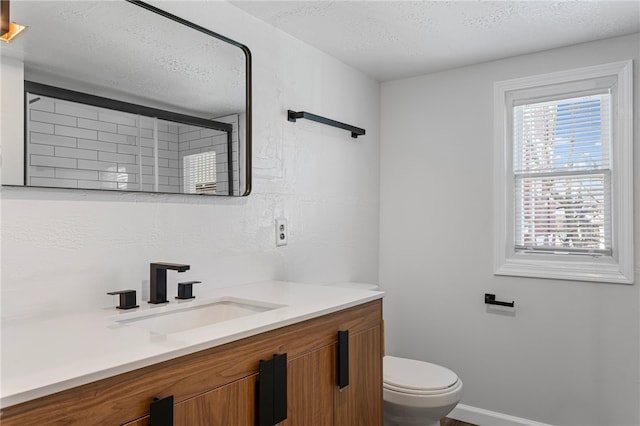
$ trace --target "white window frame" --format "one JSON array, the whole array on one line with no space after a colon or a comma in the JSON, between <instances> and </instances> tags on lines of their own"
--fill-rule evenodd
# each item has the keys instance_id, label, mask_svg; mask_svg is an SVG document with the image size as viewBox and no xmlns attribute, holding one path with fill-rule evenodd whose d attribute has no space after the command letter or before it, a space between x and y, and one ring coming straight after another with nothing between
<instances>
[{"instance_id":1,"label":"white window frame","mask_svg":"<svg viewBox=\"0 0 640 426\"><path fill-rule=\"evenodd\" d=\"M633 110L632 61L630 60L503 81L494 84L494 274L499 275L632 284L634 280L633 178ZM602 79L613 76L615 83L612 88L612 118L611 173L611 214L613 250L611 256L589 256L574 254L546 254L516 251L514 245L514 198L513 183L512 126L510 121L514 93L525 93L531 97L541 94L548 95L553 85L582 85L585 81Z\"/></svg>"}]
</instances>

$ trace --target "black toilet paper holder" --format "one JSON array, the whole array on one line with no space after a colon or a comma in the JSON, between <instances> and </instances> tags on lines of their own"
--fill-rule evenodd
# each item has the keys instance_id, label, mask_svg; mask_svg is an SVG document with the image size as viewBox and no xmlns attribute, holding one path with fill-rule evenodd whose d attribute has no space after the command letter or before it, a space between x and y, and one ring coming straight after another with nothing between
<instances>
[{"instance_id":1,"label":"black toilet paper holder","mask_svg":"<svg viewBox=\"0 0 640 426\"><path fill-rule=\"evenodd\" d=\"M510 302L498 301L497 302L495 294L493 294L485 293L485 297L484 300L485 304L512 307L516 306L515 305L515 301Z\"/></svg>"}]
</instances>

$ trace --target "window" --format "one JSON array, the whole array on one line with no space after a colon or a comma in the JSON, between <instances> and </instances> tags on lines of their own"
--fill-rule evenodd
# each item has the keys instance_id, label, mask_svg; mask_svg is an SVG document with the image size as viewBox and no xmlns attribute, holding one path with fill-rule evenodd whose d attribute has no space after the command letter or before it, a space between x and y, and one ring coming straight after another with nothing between
<instances>
[{"instance_id":1,"label":"window","mask_svg":"<svg viewBox=\"0 0 640 426\"><path fill-rule=\"evenodd\" d=\"M626 283L633 283L633 182L631 61L498 82L494 86L495 105L495 274L506 275Z\"/></svg>"},{"instance_id":2,"label":"window","mask_svg":"<svg viewBox=\"0 0 640 426\"><path fill-rule=\"evenodd\" d=\"M544 251L611 254L610 187L610 94L604 93L574 98L541 102L535 101L513 107L513 168L515 192L515 250Z\"/></svg>"},{"instance_id":3,"label":"window","mask_svg":"<svg viewBox=\"0 0 640 426\"><path fill-rule=\"evenodd\" d=\"M184 193L193 194L216 194L217 189L216 154L214 150L201 153L183 156Z\"/></svg>"}]
</instances>

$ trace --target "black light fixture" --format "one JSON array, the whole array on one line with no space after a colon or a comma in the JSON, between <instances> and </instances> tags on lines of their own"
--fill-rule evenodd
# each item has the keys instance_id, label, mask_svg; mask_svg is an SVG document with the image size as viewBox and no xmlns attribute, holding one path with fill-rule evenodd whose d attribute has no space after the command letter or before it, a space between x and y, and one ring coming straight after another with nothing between
<instances>
[{"instance_id":1,"label":"black light fixture","mask_svg":"<svg viewBox=\"0 0 640 426\"><path fill-rule=\"evenodd\" d=\"M2 41L9 42L26 29L26 27L15 23L10 21L10 0L0 0L0 38Z\"/></svg>"}]
</instances>

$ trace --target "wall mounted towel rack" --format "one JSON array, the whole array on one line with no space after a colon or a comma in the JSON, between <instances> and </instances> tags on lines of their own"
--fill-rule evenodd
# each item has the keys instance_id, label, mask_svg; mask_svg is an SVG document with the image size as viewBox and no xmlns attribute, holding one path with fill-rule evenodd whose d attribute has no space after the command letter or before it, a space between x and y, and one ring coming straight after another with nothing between
<instances>
[{"instance_id":1,"label":"wall mounted towel rack","mask_svg":"<svg viewBox=\"0 0 640 426\"><path fill-rule=\"evenodd\" d=\"M356 138L361 135L365 135L365 129L357 127L340 122L324 117L313 114L305 111L301 111L297 112L296 111L288 110L288 121L294 122L298 119L304 118L324 124L343 129L351 132L351 137Z\"/></svg>"}]
</instances>

